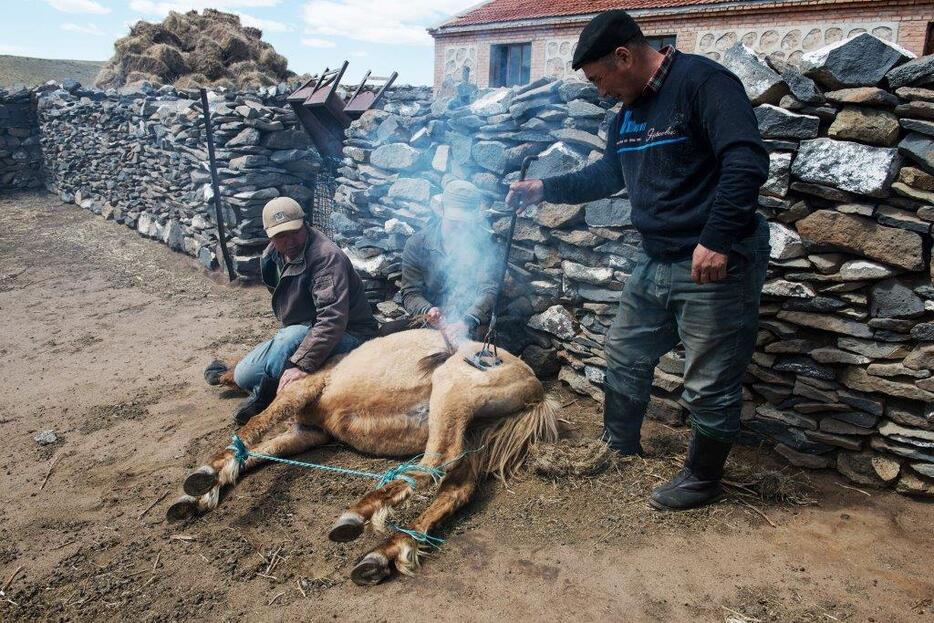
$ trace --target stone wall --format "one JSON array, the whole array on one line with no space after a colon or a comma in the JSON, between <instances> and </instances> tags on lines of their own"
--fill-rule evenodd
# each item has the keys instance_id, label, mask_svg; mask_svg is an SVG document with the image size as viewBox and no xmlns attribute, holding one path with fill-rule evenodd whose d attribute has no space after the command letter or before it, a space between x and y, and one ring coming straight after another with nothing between
<instances>
[{"instance_id":1,"label":"stone wall","mask_svg":"<svg viewBox=\"0 0 934 623\"><path fill-rule=\"evenodd\" d=\"M72 80L63 86L49 85L37 91L39 118L47 188L65 201L72 202L199 259L208 268L217 267L219 251L199 93L166 86L156 89L146 86L104 91L84 89ZM329 213L332 171L322 161L285 98L295 85L282 84L253 91L209 93L218 172L230 248L238 274L249 280L258 277L258 257L267 242L261 223L262 206L272 197L289 196L300 202L316 225L327 228L321 217ZM387 92L379 104L395 114L418 114L430 94L430 88L400 86Z\"/></svg>"},{"instance_id":2,"label":"stone wall","mask_svg":"<svg viewBox=\"0 0 934 623\"><path fill-rule=\"evenodd\" d=\"M39 133L34 100L30 91L22 90L10 93L0 88L0 190L23 189L41 187L41 158L39 142Z\"/></svg>"},{"instance_id":3,"label":"stone wall","mask_svg":"<svg viewBox=\"0 0 934 623\"><path fill-rule=\"evenodd\" d=\"M767 66L742 45L732 49L728 63L745 81L771 155L770 178L760 194L760 211L771 221L772 259L764 294L757 353L748 370L743 417L747 441L770 440L791 463L811 467L835 467L859 485L895 485L902 493L934 494L934 289L931 285L931 226L934 216L934 91L921 87L934 82L934 57L911 61L883 41L865 34L834 54L820 49L807 58L809 77L792 68ZM576 169L601 154L612 109L585 83L540 80L523 87L477 92L473 85L461 84L457 96L438 99L422 114L368 113L348 131L336 199L344 208L334 229L358 269L388 294L398 285L400 252L408 236L437 212L440 190L451 179L469 179L488 194L491 229L505 231L504 194L524 155L540 155L529 175L539 177ZM601 400L605 363L602 344L640 241L630 222L630 205L624 195L579 206L541 204L519 218L502 312L514 320L503 336L505 344L542 373L555 372L575 390ZM657 370L650 415L676 425L685 421L679 400L684 357L676 350L663 358ZM387 299L377 306L384 317L400 316L399 300Z\"/></svg>"},{"instance_id":4,"label":"stone wall","mask_svg":"<svg viewBox=\"0 0 934 623\"><path fill-rule=\"evenodd\" d=\"M52 88L41 91L38 106L47 188L65 200L137 230L141 235L162 241L173 249L198 257L205 266L213 268L217 263L217 232L210 190L210 179L200 100L196 92L177 91L173 88L110 91L84 90L72 83L69 88ZM253 93L210 94L220 188L226 210L225 219L238 273L248 276L257 275L257 255L266 243L261 224L261 209L267 199L281 195L291 196L308 207L320 159L276 86Z\"/></svg>"}]
</instances>

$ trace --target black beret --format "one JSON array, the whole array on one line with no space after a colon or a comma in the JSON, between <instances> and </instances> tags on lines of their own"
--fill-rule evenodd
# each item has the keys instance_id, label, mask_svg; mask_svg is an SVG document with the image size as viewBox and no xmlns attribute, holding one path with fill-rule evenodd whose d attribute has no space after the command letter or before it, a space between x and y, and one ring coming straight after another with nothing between
<instances>
[{"instance_id":1,"label":"black beret","mask_svg":"<svg viewBox=\"0 0 934 623\"><path fill-rule=\"evenodd\" d=\"M590 21L580 34L577 46L572 59L572 68L577 71L583 65L598 59L610 53L618 47L623 46L636 36L642 35L641 29L628 13L623 10L611 10L600 13Z\"/></svg>"}]
</instances>

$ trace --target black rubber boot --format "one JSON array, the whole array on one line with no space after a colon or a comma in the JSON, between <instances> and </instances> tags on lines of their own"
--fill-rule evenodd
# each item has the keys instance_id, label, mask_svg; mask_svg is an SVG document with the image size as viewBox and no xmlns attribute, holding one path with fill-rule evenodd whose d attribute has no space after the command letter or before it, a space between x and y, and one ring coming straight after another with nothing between
<instances>
[{"instance_id":1,"label":"black rubber boot","mask_svg":"<svg viewBox=\"0 0 934 623\"><path fill-rule=\"evenodd\" d=\"M663 511L677 511L697 508L714 502L720 498L723 492L721 482L724 466L732 444L716 440L694 431L684 467L670 482L654 490L650 497L649 503L652 508Z\"/></svg>"},{"instance_id":2,"label":"black rubber boot","mask_svg":"<svg viewBox=\"0 0 934 623\"><path fill-rule=\"evenodd\" d=\"M640 441L642 423L648 403L634 401L621 393L605 386L604 417L604 431L602 439L612 448L623 456L638 455L644 454Z\"/></svg>"},{"instance_id":3,"label":"black rubber boot","mask_svg":"<svg viewBox=\"0 0 934 623\"><path fill-rule=\"evenodd\" d=\"M220 378L224 373L228 371L228 366L222 361L214 359L204 370L204 378L209 385L215 386L220 384Z\"/></svg>"},{"instance_id":4,"label":"black rubber boot","mask_svg":"<svg viewBox=\"0 0 934 623\"><path fill-rule=\"evenodd\" d=\"M270 405L276 395L276 391L278 386L278 380L270 377L266 375L262 375L260 382L256 385L245 400L240 403L233 416L237 424L241 426L245 424L254 416L261 412Z\"/></svg>"}]
</instances>

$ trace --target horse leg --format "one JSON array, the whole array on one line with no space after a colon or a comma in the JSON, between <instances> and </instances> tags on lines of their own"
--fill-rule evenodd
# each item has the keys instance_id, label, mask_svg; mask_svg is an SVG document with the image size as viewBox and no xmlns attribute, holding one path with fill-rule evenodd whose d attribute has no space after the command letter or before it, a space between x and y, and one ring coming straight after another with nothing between
<instances>
[{"instance_id":1,"label":"horse leg","mask_svg":"<svg viewBox=\"0 0 934 623\"><path fill-rule=\"evenodd\" d=\"M358 585L375 585L390 575L393 566L402 574L413 575L419 564L419 543L410 535L399 532L389 537L380 545L360 559L351 572L351 579ZM412 523L411 528L416 531L427 534L469 501L477 487L479 467L477 458L467 458L456 465L446 476L442 482L436 497L425 511Z\"/></svg>"},{"instance_id":2,"label":"horse leg","mask_svg":"<svg viewBox=\"0 0 934 623\"><path fill-rule=\"evenodd\" d=\"M307 410L316 402L324 388L327 376L325 372L319 372L293 384L275 398L268 408L253 418L237 432L247 447L255 446L274 427L289 419L305 422L300 417L303 411ZM211 510L216 506L220 488L228 484L234 484L239 477L240 463L235 459L230 449L217 451L208 463L192 471L186 478L182 487L188 497L197 499L207 495L213 497L213 502L207 504ZM179 502L188 499L182 497Z\"/></svg>"},{"instance_id":3,"label":"horse leg","mask_svg":"<svg viewBox=\"0 0 934 623\"><path fill-rule=\"evenodd\" d=\"M273 456L282 457L299 454L310 448L327 443L331 438L329 434L317 427L310 427L296 422L285 432L261 443L256 447L254 451ZM222 484L217 483L206 493L198 496L187 493L171 505L167 512L167 517L171 520L185 519L200 515L216 508L219 500ZM265 461L250 455L239 469L246 472ZM227 484L234 485L233 481Z\"/></svg>"},{"instance_id":4,"label":"horse leg","mask_svg":"<svg viewBox=\"0 0 934 623\"><path fill-rule=\"evenodd\" d=\"M433 388L429 403L428 438L420 465L429 468L437 468L457 459L462 454L464 434L476 407L452 387ZM432 481L432 475L419 471L414 471L405 475L415 481L415 487L407 481L399 479L391 481L382 487L368 493L339 517L328 535L331 540L344 542L355 539L362 533L365 523L369 520L378 532L383 532L385 520L390 510L408 499L414 491ZM364 429L361 433L371 436L375 434L372 429Z\"/></svg>"}]
</instances>

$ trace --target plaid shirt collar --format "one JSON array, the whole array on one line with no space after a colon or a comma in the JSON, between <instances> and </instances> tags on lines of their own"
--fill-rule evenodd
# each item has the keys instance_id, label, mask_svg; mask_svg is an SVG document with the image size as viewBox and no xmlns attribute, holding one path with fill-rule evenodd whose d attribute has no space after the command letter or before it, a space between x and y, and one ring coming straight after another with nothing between
<instances>
[{"instance_id":1,"label":"plaid shirt collar","mask_svg":"<svg viewBox=\"0 0 934 623\"><path fill-rule=\"evenodd\" d=\"M660 89L668 73L676 55L676 49L672 46L665 46L660 51L665 57L658 69L653 74L645 86L642 95L645 96L657 93Z\"/></svg>"}]
</instances>

